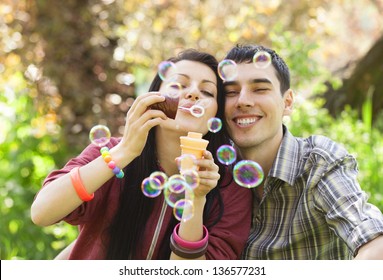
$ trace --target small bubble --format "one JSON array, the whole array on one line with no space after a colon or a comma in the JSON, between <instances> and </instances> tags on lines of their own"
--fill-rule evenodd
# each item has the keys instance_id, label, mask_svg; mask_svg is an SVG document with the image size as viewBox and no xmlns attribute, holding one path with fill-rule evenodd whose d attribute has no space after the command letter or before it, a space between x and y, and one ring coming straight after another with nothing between
<instances>
[{"instance_id":1,"label":"small bubble","mask_svg":"<svg viewBox=\"0 0 383 280\"><path fill-rule=\"evenodd\" d=\"M219 132L220 131L222 127L222 123L221 119L214 117L215 118L210 118L207 123L208 128L210 132L215 133Z\"/></svg>"},{"instance_id":2,"label":"small bubble","mask_svg":"<svg viewBox=\"0 0 383 280\"><path fill-rule=\"evenodd\" d=\"M100 147L104 146L109 143L111 136L111 134L109 128L103 125L96 125L90 130L89 137L90 141L94 144Z\"/></svg>"},{"instance_id":3,"label":"small bubble","mask_svg":"<svg viewBox=\"0 0 383 280\"><path fill-rule=\"evenodd\" d=\"M182 85L180 83L174 82L169 82L165 87L165 93L163 93L171 98L179 98L180 95L182 91Z\"/></svg>"},{"instance_id":4,"label":"small bubble","mask_svg":"<svg viewBox=\"0 0 383 280\"><path fill-rule=\"evenodd\" d=\"M157 179L148 177L144 179L141 185L141 189L144 195L151 198L157 197L161 192L161 182Z\"/></svg>"},{"instance_id":5,"label":"small bubble","mask_svg":"<svg viewBox=\"0 0 383 280\"><path fill-rule=\"evenodd\" d=\"M263 69L267 67L271 64L272 61L271 56L268 52L264 51L257 51L253 57L253 60L254 66L258 68Z\"/></svg>"},{"instance_id":6,"label":"small bubble","mask_svg":"<svg viewBox=\"0 0 383 280\"><path fill-rule=\"evenodd\" d=\"M184 177L186 183L193 189L194 189L199 186L200 178L197 171L195 170L189 169L182 172L182 176Z\"/></svg>"},{"instance_id":7,"label":"small bubble","mask_svg":"<svg viewBox=\"0 0 383 280\"><path fill-rule=\"evenodd\" d=\"M164 193L164 197L166 202L170 207L174 207L174 206L178 200L183 199L188 199L193 200L194 198L194 193L190 186L189 186L181 175L182 179L170 177L169 179L165 184Z\"/></svg>"},{"instance_id":8,"label":"small bubble","mask_svg":"<svg viewBox=\"0 0 383 280\"><path fill-rule=\"evenodd\" d=\"M163 189L164 187L164 185L168 179L168 177L164 172L158 171L153 172L149 177L152 178L157 179L160 183L159 189ZM155 186L157 185L153 186L153 187L157 187Z\"/></svg>"},{"instance_id":9,"label":"small bubble","mask_svg":"<svg viewBox=\"0 0 383 280\"><path fill-rule=\"evenodd\" d=\"M219 161L223 164L228 165L232 164L236 159L236 153L235 148L229 145L221 145L217 150L217 157Z\"/></svg>"},{"instance_id":10,"label":"small bubble","mask_svg":"<svg viewBox=\"0 0 383 280\"><path fill-rule=\"evenodd\" d=\"M218 73L222 80L225 81L233 81L238 75L238 73L237 64L232 60L225 59L220 62L218 66Z\"/></svg>"},{"instance_id":11,"label":"small bubble","mask_svg":"<svg viewBox=\"0 0 383 280\"><path fill-rule=\"evenodd\" d=\"M193 170L197 170L197 165L195 164L197 159L195 158L197 157L191 154L182 154L181 156L176 158L176 160L177 166L179 171L191 169Z\"/></svg>"},{"instance_id":12,"label":"small bubble","mask_svg":"<svg viewBox=\"0 0 383 280\"><path fill-rule=\"evenodd\" d=\"M169 81L172 73L174 73L176 70L177 69L175 64L173 62L169 61L162 61L158 66L158 74L162 81Z\"/></svg>"},{"instance_id":13,"label":"small bubble","mask_svg":"<svg viewBox=\"0 0 383 280\"><path fill-rule=\"evenodd\" d=\"M194 208L193 201L188 199L179 199L175 204L173 209L173 213L175 218L180 221L186 221L190 219L194 216Z\"/></svg>"}]
</instances>

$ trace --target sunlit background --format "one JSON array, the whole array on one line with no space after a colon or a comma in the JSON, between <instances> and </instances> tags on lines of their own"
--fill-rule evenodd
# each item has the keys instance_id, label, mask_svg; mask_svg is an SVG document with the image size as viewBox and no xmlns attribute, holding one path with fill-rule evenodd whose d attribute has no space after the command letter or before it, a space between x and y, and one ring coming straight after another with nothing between
<instances>
[{"instance_id":1,"label":"sunlit background","mask_svg":"<svg viewBox=\"0 0 383 280\"><path fill-rule=\"evenodd\" d=\"M153 0L148 1L128 0L77 1L39 0L1 0L0 5L0 245L0 259L51 259L77 235L76 227L63 224L42 228L33 225L30 219L30 205L44 178L53 168L58 168L89 144L88 131L96 124L107 125L115 137L121 134L126 113L137 95L146 92L160 62L186 48L194 48L212 53L220 60L234 44L260 44L273 48L286 60L291 70L292 86L296 94L297 102L294 115L285 121L295 135L323 134L341 142L359 160L361 187L369 193L371 201L383 210L383 99L383 0L257 0L223 0L187 1Z\"/></svg>"}]
</instances>

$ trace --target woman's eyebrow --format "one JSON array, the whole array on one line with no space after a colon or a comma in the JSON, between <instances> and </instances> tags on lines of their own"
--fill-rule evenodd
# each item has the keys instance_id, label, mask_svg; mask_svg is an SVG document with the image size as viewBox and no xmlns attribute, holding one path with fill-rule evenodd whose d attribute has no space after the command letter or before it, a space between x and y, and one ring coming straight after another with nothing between
<instances>
[{"instance_id":1,"label":"woman's eyebrow","mask_svg":"<svg viewBox=\"0 0 383 280\"><path fill-rule=\"evenodd\" d=\"M203 83L211 83L215 85L216 87L216 83L210 80L204 79L200 82ZM177 73L176 75L179 75L184 77L188 79L191 79L190 76L186 75L188 74Z\"/></svg>"}]
</instances>

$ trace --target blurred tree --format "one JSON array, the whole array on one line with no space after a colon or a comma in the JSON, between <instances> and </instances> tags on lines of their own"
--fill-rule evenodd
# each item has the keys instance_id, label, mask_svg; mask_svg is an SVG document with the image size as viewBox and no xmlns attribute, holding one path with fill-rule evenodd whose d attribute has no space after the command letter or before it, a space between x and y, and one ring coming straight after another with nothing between
<instances>
[{"instance_id":1,"label":"blurred tree","mask_svg":"<svg viewBox=\"0 0 383 280\"><path fill-rule=\"evenodd\" d=\"M377 120L378 116L383 114L383 100L381 96L383 89L383 33L381 39L377 40L370 50L364 56L353 63L350 63L340 70L347 76L343 79L342 86L336 90L329 83L329 89L324 94L326 102L324 106L329 109L330 113L335 116L340 114L344 110L345 105L349 105L353 108L357 109L361 118L363 105L371 98L372 100L372 121Z\"/></svg>"}]
</instances>

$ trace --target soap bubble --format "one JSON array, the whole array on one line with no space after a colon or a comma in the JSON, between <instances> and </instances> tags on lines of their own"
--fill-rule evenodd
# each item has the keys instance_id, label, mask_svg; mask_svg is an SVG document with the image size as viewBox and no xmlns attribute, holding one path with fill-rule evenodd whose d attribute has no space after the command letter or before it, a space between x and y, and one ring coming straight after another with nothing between
<instances>
[{"instance_id":1,"label":"soap bubble","mask_svg":"<svg viewBox=\"0 0 383 280\"><path fill-rule=\"evenodd\" d=\"M158 74L161 79L161 80L166 81L170 80L171 74L175 72L177 68L176 69L176 65L173 62L169 61L162 61L158 66Z\"/></svg>"},{"instance_id":2,"label":"soap bubble","mask_svg":"<svg viewBox=\"0 0 383 280\"><path fill-rule=\"evenodd\" d=\"M193 201L192 201L189 199L179 199L175 204L173 209L173 213L176 219L180 221L186 221L190 219L194 216L194 206Z\"/></svg>"},{"instance_id":3,"label":"soap bubble","mask_svg":"<svg viewBox=\"0 0 383 280\"><path fill-rule=\"evenodd\" d=\"M169 82L169 83L165 85L165 95L169 96L171 98L179 98L180 95L182 91L182 85L180 83L174 82Z\"/></svg>"},{"instance_id":4,"label":"soap bubble","mask_svg":"<svg viewBox=\"0 0 383 280\"><path fill-rule=\"evenodd\" d=\"M190 169L195 170L197 170L197 165L195 164L196 160L197 160L195 155L191 154L182 154L181 156L176 158L176 161L178 168L179 171Z\"/></svg>"},{"instance_id":5,"label":"soap bubble","mask_svg":"<svg viewBox=\"0 0 383 280\"><path fill-rule=\"evenodd\" d=\"M223 164L228 165L232 164L236 159L236 151L233 146L227 145L221 145L217 150L217 157L219 161Z\"/></svg>"},{"instance_id":6,"label":"soap bubble","mask_svg":"<svg viewBox=\"0 0 383 280\"><path fill-rule=\"evenodd\" d=\"M267 67L271 64L272 60L271 56L268 52L264 51L257 51L253 57L253 60L254 66L258 68L263 69Z\"/></svg>"},{"instance_id":7,"label":"soap bubble","mask_svg":"<svg viewBox=\"0 0 383 280\"><path fill-rule=\"evenodd\" d=\"M193 189L194 189L199 186L200 178L197 171L196 170L188 169L189 170L182 171L182 175L184 178L187 184Z\"/></svg>"},{"instance_id":8,"label":"soap bubble","mask_svg":"<svg viewBox=\"0 0 383 280\"><path fill-rule=\"evenodd\" d=\"M222 123L221 119L215 117L208 119L207 125L210 132L215 133L221 130L222 126Z\"/></svg>"},{"instance_id":9,"label":"soap bubble","mask_svg":"<svg viewBox=\"0 0 383 280\"><path fill-rule=\"evenodd\" d=\"M181 180L178 176L173 178L172 179L172 175L165 184L164 193L164 197L166 202L170 207L174 207L174 206L178 200L183 199L188 199L193 200L194 198L194 194L192 189L187 183L181 175L178 175L182 178Z\"/></svg>"},{"instance_id":10,"label":"soap bubble","mask_svg":"<svg viewBox=\"0 0 383 280\"><path fill-rule=\"evenodd\" d=\"M111 136L111 134L109 128L103 125L96 125L90 130L89 137L90 141L94 144L100 147L104 146L109 143Z\"/></svg>"},{"instance_id":11,"label":"soap bubble","mask_svg":"<svg viewBox=\"0 0 383 280\"><path fill-rule=\"evenodd\" d=\"M252 188L259 186L262 182L264 178L264 173L262 167L257 163L253 161L249 160L242 160L237 163L234 167L233 172L233 177L236 183L241 186L243 187Z\"/></svg>"},{"instance_id":12,"label":"soap bubble","mask_svg":"<svg viewBox=\"0 0 383 280\"><path fill-rule=\"evenodd\" d=\"M237 65L233 60L225 59L220 62L218 66L218 73L222 80L225 81L232 81L238 76L238 72Z\"/></svg>"},{"instance_id":13,"label":"soap bubble","mask_svg":"<svg viewBox=\"0 0 383 280\"><path fill-rule=\"evenodd\" d=\"M168 177L164 172L160 171L156 171L154 172L148 177L152 178L157 179L160 183L159 189L163 189L164 187L164 185L168 179ZM155 185L151 187L156 187L156 185Z\"/></svg>"},{"instance_id":14,"label":"soap bubble","mask_svg":"<svg viewBox=\"0 0 383 280\"><path fill-rule=\"evenodd\" d=\"M151 198L157 197L161 192L161 182L157 179L148 177L144 179L141 185L141 189L144 195Z\"/></svg>"}]
</instances>

